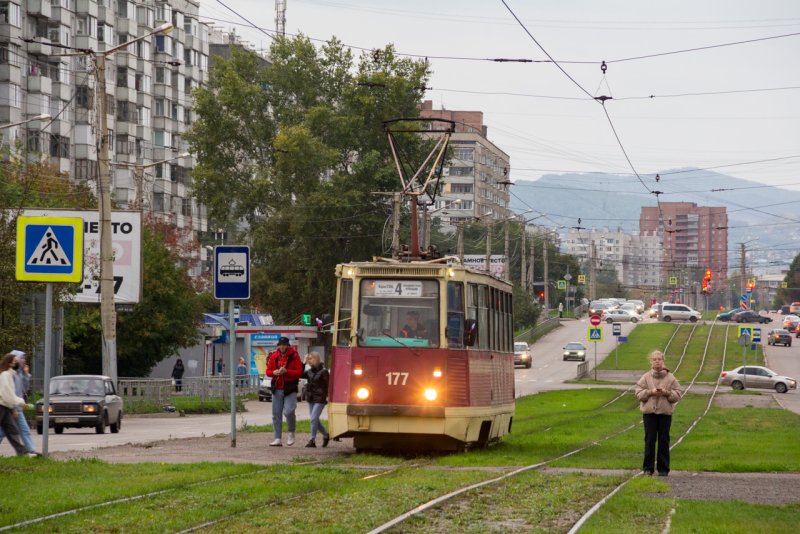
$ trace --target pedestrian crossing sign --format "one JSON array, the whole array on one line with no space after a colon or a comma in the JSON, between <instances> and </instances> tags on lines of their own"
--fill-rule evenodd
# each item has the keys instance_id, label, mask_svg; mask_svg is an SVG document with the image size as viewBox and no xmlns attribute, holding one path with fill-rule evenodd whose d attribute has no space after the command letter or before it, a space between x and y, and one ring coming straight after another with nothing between
<instances>
[{"instance_id":1,"label":"pedestrian crossing sign","mask_svg":"<svg viewBox=\"0 0 800 534\"><path fill-rule=\"evenodd\" d=\"M49 282L80 282L83 278L83 219L76 217L48 217L19 215L17 219L16 279L20 281Z\"/></svg>"},{"instance_id":2,"label":"pedestrian crossing sign","mask_svg":"<svg viewBox=\"0 0 800 534\"><path fill-rule=\"evenodd\" d=\"M602 327L588 327L588 337L589 341L594 342L602 342Z\"/></svg>"},{"instance_id":3,"label":"pedestrian crossing sign","mask_svg":"<svg viewBox=\"0 0 800 534\"><path fill-rule=\"evenodd\" d=\"M753 327L751 326L738 326L738 336L740 337L743 335L747 335L751 340L753 337Z\"/></svg>"}]
</instances>

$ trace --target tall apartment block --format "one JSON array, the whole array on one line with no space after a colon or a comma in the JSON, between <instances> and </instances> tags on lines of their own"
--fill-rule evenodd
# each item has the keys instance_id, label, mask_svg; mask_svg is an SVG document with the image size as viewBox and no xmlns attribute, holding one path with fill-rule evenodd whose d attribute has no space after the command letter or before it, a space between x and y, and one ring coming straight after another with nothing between
<instances>
[{"instance_id":1,"label":"tall apartment block","mask_svg":"<svg viewBox=\"0 0 800 534\"><path fill-rule=\"evenodd\" d=\"M616 270L618 281L626 287L650 290L657 290L662 284L661 275L662 257L661 236L643 236L605 229L594 229L588 230L570 229L563 245L565 253L590 261L594 254L595 268L599 270L608 263Z\"/></svg>"},{"instance_id":2,"label":"tall apartment block","mask_svg":"<svg viewBox=\"0 0 800 534\"><path fill-rule=\"evenodd\" d=\"M723 282L727 277L728 218L725 207L704 207L690 202L663 202L658 206L640 208L640 236L660 236L663 242L664 275L675 276L690 274L690 281L697 281L697 274L711 269L713 280Z\"/></svg>"},{"instance_id":3,"label":"tall apartment block","mask_svg":"<svg viewBox=\"0 0 800 534\"><path fill-rule=\"evenodd\" d=\"M442 193L432 210L441 210L443 228L453 228L457 223L473 221L477 217L495 220L505 219L512 214L508 207L509 201L509 184L510 159L508 155L487 139L488 128L483 123L483 113L479 111L466 111L434 110L432 101L427 100L422 103L420 117L451 120L455 122L455 130L449 141L453 151L453 158L449 166L444 169Z\"/></svg>"},{"instance_id":4,"label":"tall apartment block","mask_svg":"<svg viewBox=\"0 0 800 534\"><path fill-rule=\"evenodd\" d=\"M146 213L194 233L207 231L204 208L196 203L191 192L192 157L180 157L187 149L182 137L193 121L191 91L206 80L208 69L208 29L198 20L199 1L187 0L0 0L0 125L18 123L45 113L53 119L33 121L2 130L4 144L13 144L20 139L30 153L41 153L64 175L96 187L98 174L97 98L104 98L106 102L113 199L118 208L141 206ZM98 95L94 65L89 55L81 55L79 49L91 49L99 53L146 35L168 21L175 27L169 34L149 36L108 55L106 67L106 95Z\"/></svg>"}]
</instances>

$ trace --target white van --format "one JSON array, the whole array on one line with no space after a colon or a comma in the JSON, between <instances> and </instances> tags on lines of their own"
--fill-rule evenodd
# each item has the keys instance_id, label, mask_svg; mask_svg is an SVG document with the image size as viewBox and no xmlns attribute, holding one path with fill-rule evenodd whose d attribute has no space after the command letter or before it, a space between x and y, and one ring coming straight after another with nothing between
<instances>
[{"instance_id":1,"label":"white van","mask_svg":"<svg viewBox=\"0 0 800 534\"><path fill-rule=\"evenodd\" d=\"M687 305L664 302L661 306L657 315L658 319L665 322L669 322L673 320L687 320L693 323L702 318L701 312L692 309Z\"/></svg>"}]
</instances>

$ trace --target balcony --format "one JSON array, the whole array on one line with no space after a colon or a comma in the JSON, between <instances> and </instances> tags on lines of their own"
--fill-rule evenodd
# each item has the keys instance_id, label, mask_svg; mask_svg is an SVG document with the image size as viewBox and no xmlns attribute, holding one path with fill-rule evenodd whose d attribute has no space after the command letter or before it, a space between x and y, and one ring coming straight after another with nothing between
<instances>
[{"instance_id":1,"label":"balcony","mask_svg":"<svg viewBox=\"0 0 800 534\"><path fill-rule=\"evenodd\" d=\"M27 5L27 10L28 14L33 15L39 16L47 18L51 18L52 12L52 8L50 0L28 0Z\"/></svg>"},{"instance_id":2,"label":"balcony","mask_svg":"<svg viewBox=\"0 0 800 534\"><path fill-rule=\"evenodd\" d=\"M37 93L52 94L52 82L51 78L43 76L36 76L32 75L28 77L27 90L32 93Z\"/></svg>"},{"instance_id":3,"label":"balcony","mask_svg":"<svg viewBox=\"0 0 800 534\"><path fill-rule=\"evenodd\" d=\"M89 15L93 17L98 17L98 4L97 0L75 0L74 7L75 5L75 15ZM109 8L105 8L107 9L112 10Z\"/></svg>"},{"instance_id":4,"label":"balcony","mask_svg":"<svg viewBox=\"0 0 800 534\"><path fill-rule=\"evenodd\" d=\"M44 38L37 38L35 42L31 42L27 44L28 52L29 54L38 55L51 55L52 49L50 45L51 40Z\"/></svg>"}]
</instances>

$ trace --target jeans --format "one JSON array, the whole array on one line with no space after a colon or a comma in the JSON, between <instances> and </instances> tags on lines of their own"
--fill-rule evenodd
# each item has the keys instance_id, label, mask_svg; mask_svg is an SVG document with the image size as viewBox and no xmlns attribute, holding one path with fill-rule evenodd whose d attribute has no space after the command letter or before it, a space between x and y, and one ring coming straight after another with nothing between
<instances>
[{"instance_id":1,"label":"jeans","mask_svg":"<svg viewBox=\"0 0 800 534\"><path fill-rule=\"evenodd\" d=\"M12 414L12 410L4 406L0 405L0 429L8 438L17 455L22 455L30 451L26 450L26 446L21 439L20 432L16 422L16 418Z\"/></svg>"},{"instance_id":2,"label":"jeans","mask_svg":"<svg viewBox=\"0 0 800 534\"><path fill-rule=\"evenodd\" d=\"M328 436L328 433L320 420L320 416L326 405L322 403L310 403L309 408L311 424L311 429L310 440L315 441L318 430L324 436Z\"/></svg>"},{"instance_id":3,"label":"jeans","mask_svg":"<svg viewBox=\"0 0 800 534\"><path fill-rule=\"evenodd\" d=\"M17 408L17 415L14 419L17 425L20 440L22 441L28 452L35 452L29 425L28 424L23 412L22 408ZM0 427L0 444L5 436L1 427Z\"/></svg>"},{"instance_id":4,"label":"jeans","mask_svg":"<svg viewBox=\"0 0 800 534\"><path fill-rule=\"evenodd\" d=\"M296 422L296 416L295 412L297 404L297 392L284 395L284 390L274 390L272 397L272 416L275 440L282 438L282 416L285 416L288 428L288 432L292 433L295 432Z\"/></svg>"},{"instance_id":5,"label":"jeans","mask_svg":"<svg viewBox=\"0 0 800 534\"><path fill-rule=\"evenodd\" d=\"M642 470L652 473L656 466L659 473L669 473L670 469L670 454L669 445L670 439L669 434L672 416L663 414L643 414L643 419L645 434L645 445L643 466ZM656 442L658 446L657 456L656 454Z\"/></svg>"}]
</instances>

